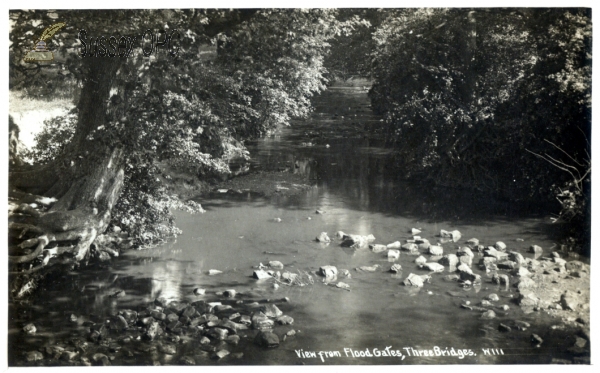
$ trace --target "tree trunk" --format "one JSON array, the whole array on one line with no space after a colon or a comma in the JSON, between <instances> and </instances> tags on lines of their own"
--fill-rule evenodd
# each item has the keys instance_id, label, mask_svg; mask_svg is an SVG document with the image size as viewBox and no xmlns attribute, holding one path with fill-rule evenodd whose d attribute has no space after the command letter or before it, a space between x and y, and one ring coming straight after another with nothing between
<instances>
[{"instance_id":1,"label":"tree trunk","mask_svg":"<svg viewBox=\"0 0 600 373\"><path fill-rule=\"evenodd\" d=\"M12 250L20 255L9 256L9 263L14 265L12 269L16 273L30 273L47 265L52 257L58 257L58 262L77 262L85 258L97 236L105 231L110 221L112 209L116 203L123 186L125 150L122 146L91 139L89 135L96 128L107 125L107 106L111 89L118 71L123 61L118 58L89 58L83 61L86 76L78 106L79 112L78 124L73 138L59 157L51 163L37 167L16 167L12 165L9 174L9 186L12 196L17 197L18 202L13 200L9 220ZM34 245L34 251L29 252Z\"/></svg>"}]
</instances>

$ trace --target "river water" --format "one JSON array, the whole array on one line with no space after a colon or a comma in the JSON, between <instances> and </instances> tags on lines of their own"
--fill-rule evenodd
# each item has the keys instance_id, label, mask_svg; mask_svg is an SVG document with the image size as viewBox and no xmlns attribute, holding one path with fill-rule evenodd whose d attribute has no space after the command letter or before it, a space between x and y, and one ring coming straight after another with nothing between
<instances>
[{"instance_id":1,"label":"river water","mask_svg":"<svg viewBox=\"0 0 600 373\"><path fill-rule=\"evenodd\" d=\"M315 115L271 136L249 144L253 168L303 174L311 187L295 195L283 193L266 198L244 191L240 193L214 193L197 199L208 212L196 216L176 211L177 224L185 233L164 245L145 250L127 252L109 266L92 267L58 276L43 289L38 289L29 305L9 304L9 364L21 365L23 352L54 344L68 345L68 339L88 334L85 319L101 319L120 309L134 308L160 297L179 301L222 300L215 292L235 288L241 300L274 301L289 297L289 302L276 302L280 309L295 320L292 326L274 328L280 335L293 328L297 333L270 350L252 343L254 330L248 331L231 351L245 354L237 359L227 357L219 361L196 356L196 364L266 365L273 364L450 364L547 363L557 354L555 341L547 340L539 349L530 343L530 336L553 322L543 311L525 315L515 303L516 290L496 286L478 267L479 257L475 254L473 269L484 278L481 286L464 289L455 281L444 281L447 271L435 275L422 289L403 286L401 281L410 274L429 274L415 265L415 256L403 252L398 260L389 263L386 253L374 253L367 248L355 249L341 247L334 232L376 236L376 243L386 244L411 238L410 228L419 228L422 236L435 243L441 229L461 231L462 239L457 243L443 243L445 253L455 253L458 244L474 237L487 246L501 240L527 257L526 249L534 243L548 250L554 243L547 219L533 207L453 190L442 190L408 184L392 169L391 151L375 129L380 121L370 113L364 82L358 81L335 86L316 100ZM289 272L306 271L313 274L314 285L274 287L274 281L252 279L253 267L274 260L281 261ZM119 350L112 351L112 365L176 364L179 359L162 357L131 345L128 349L137 353L126 355ZM349 291L324 284L316 272L323 264L350 270L351 277L338 277L351 287ZM497 319L482 319L480 313L459 307L465 300L476 306L490 293L498 294ZM416 350L471 350L472 356L413 356ZM498 330L499 323L517 319L533 324L529 330L504 333ZM178 354L192 355L198 341L182 339ZM19 330L27 322L34 322L39 331L32 337ZM327 245L314 241L321 232L327 232L334 241ZM374 356L386 349L401 352L403 356ZM339 352L339 356L321 359L318 351ZM375 272L356 271L356 267L380 265ZM398 275L388 271L395 262L404 268ZM206 288L206 295L195 296L192 289ZM351 351L368 351L365 357L353 356ZM117 298L110 296L121 290L127 295ZM211 268L224 273L209 277ZM505 304L511 308L505 312L498 307Z\"/></svg>"}]
</instances>

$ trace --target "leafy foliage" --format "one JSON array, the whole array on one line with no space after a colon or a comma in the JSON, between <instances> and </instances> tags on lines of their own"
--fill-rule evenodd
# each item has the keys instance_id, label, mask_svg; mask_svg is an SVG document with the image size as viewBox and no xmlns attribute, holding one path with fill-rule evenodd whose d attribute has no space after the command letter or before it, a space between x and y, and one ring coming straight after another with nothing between
<instances>
[{"instance_id":1,"label":"leafy foliage","mask_svg":"<svg viewBox=\"0 0 600 373\"><path fill-rule=\"evenodd\" d=\"M479 189L514 199L534 198L550 200L558 190L572 190L578 206L585 206L584 194L573 191L573 181L589 185L589 146L591 94L591 17L587 9L417 9L394 11L373 34L377 45L374 55L375 85L370 93L373 105L389 125L390 137L398 149L398 161L410 176L439 184ZM547 154L559 160L560 167L552 166L532 154ZM572 174L563 171L565 164L575 167L580 175L586 175L580 180L573 180ZM579 217L580 229L589 217L569 207Z\"/></svg>"},{"instance_id":2,"label":"leafy foliage","mask_svg":"<svg viewBox=\"0 0 600 373\"><path fill-rule=\"evenodd\" d=\"M75 150L83 157L94 154L95 149L119 147L125 150L125 182L122 194L113 212L112 223L127 229L142 242L149 242L179 231L173 225L170 209L178 206L200 213L202 208L192 202L184 203L168 192L169 169L201 176L213 173L229 173L228 163L232 158L249 156L243 144L246 139L260 136L288 123L291 118L307 116L311 109L309 98L325 89L323 60L330 47L328 41L341 34L350 32L357 20L337 21L335 10L217 10L177 10L11 11L10 83L13 89L27 89L30 94L51 95L59 88L70 87L73 92L91 79L112 79L109 97L96 97L93 92L81 92L76 114L47 122L44 131L37 137L38 145L27 155L40 164L62 156L70 143L81 137L86 140L86 147ZM76 36L85 29L87 54L96 52L92 39L101 36L137 36L139 40L128 57L82 57L83 44ZM24 64L23 58L44 28L59 21L67 23L47 42L56 59L50 64ZM149 56L143 55L142 48L149 49L149 36L140 35L147 29L161 39L166 33L173 36L173 49L159 48ZM102 105L105 109L99 125L89 126L98 117L86 118L83 111L91 105ZM113 71L115 75L99 76Z\"/></svg>"}]
</instances>

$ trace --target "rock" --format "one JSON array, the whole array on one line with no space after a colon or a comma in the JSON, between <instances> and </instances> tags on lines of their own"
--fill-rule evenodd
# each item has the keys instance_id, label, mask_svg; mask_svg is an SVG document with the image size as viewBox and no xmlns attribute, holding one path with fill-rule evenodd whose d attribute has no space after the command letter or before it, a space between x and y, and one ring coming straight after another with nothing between
<instances>
[{"instance_id":1,"label":"rock","mask_svg":"<svg viewBox=\"0 0 600 373\"><path fill-rule=\"evenodd\" d=\"M492 310L488 310L482 314L481 318L486 319L492 319L496 317L496 315L494 311Z\"/></svg>"},{"instance_id":2,"label":"rock","mask_svg":"<svg viewBox=\"0 0 600 373\"><path fill-rule=\"evenodd\" d=\"M128 325L128 324L124 317L119 315L115 317L111 317L109 327L111 330L122 330L127 329Z\"/></svg>"},{"instance_id":3,"label":"rock","mask_svg":"<svg viewBox=\"0 0 600 373\"><path fill-rule=\"evenodd\" d=\"M252 327L255 329L262 330L267 329L271 329L274 325L274 321L268 318L268 317L261 313L256 313L251 317Z\"/></svg>"},{"instance_id":4,"label":"rock","mask_svg":"<svg viewBox=\"0 0 600 373\"><path fill-rule=\"evenodd\" d=\"M479 240L476 238L472 238L468 240L467 239L466 243L476 246L479 245Z\"/></svg>"},{"instance_id":5,"label":"rock","mask_svg":"<svg viewBox=\"0 0 600 373\"><path fill-rule=\"evenodd\" d=\"M496 257L487 256L482 258L481 258L479 263L482 267L486 268L492 264L496 264L498 260Z\"/></svg>"},{"instance_id":6,"label":"rock","mask_svg":"<svg viewBox=\"0 0 600 373\"><path fill-rule=\"evenodd\" d=\"M535 281L528 277L522 277L516 285L519 290L521 290L535 288L537 287L537 285Z\"/></svg>"},{"instance_id":7,"label":"rock","mask_svg":"<svg viewBox=\"0 0 600 373\"><path fill-rule=\"evenodd\" d=\"M455 274L451 274L444 277L444 280L447 281L456 281L460 279L460 276Z\"/></svg>"},{"instance_id":8,"label":"rock","mask_svg":"<svg viewBox=\"0 0 600 373\"><path fill-rule=\"evenodd\" d=\"M213 359L221 359L229 355L231 353L227 350L222 349L214 353L211 357Z\"/></svg>"},{"instance_id":9,"label":"rock","mask_svg":"<svg viewBox=\"0 0 600 373\"><path fill-rule=\"evenodd\" d=\"M484 299L484 300L481 301L481 305L485 307L493 307L493 304L489 301Z\"/></svg>"},{"instance_id":10,"label":"rock","mask_svg":"<svg viewBox=\"0 0 600 373\"><path fill-rule=\"evenodd\" d=\"M234 298L235 297L237 293L235 289L228 289L223 292L223 296L230 298Z\"/></svg>"},{"instance_id":11,"label":"rock","mask_svg":"<svg viewBox=\"0 0 600 373\"><path fill-rule=\"evenodd\" d=\"M418 245L415 243L406 243L402 245L401 244L401 249L407 251L414 252L418 251Z\"/></svg>"},{"instance_id":12,"label":"rock","mask_svg":"<svg viewBox=\"0 0 600 373\"><path fill-rule=\"evenodd\" d=\"M481 283L481 276L477 274L470 273L465 271L461 271L460 274L460 280L467 284L468 285L473 284L477 284Z\"/></svg>"},{"instance_id":13,"label":"rock","mask_svg":"<svg viewBox=\"0 0 600 373\"><path fill-rule=\"evenodd\" d=\"M119 311L119 315L123 316L128 323L134 323L137 319L137 315L138 315L136 311L125 309L127 310L123 310Z\"/></svg>"},{"instance_id":14,"label":"rock","mask_svg":"<svg viewBox=\"0 0 600 373\"><path fill-rule=\"evenodd\" d=\"M271 278L272 276L265 271L261 269L257 270L256 269L253 273L253 276L254 278L259 280Z\"/></svg>"},{"instance_id":15,"label":"rock","mask_svg":"<svg viewBox=\"0 0 600 373\"><path fill-rule=\"evenodd\" d=\"M337 276L338 272L337 268L335 266L327 265L325 266L321 266L319 270L319 274L325 277L329 278Z\"/></svg>"},{"instance_id":16,"label":"rock","mask_svg":"<svg viewBox=\"0 0 600 373\"><path fill-rule=\"evenodd\" d=\"M237 345L238 344L240 340L240 336L236 335L230 335L226 338L226 342L233 345Z\"/></svg>"},{"instance_id":17,"label":"rock","mask_svg":"<svg viewBox=\"0 0 600 373\"><path fill-rule=\"evenodd\" d=\"M272 304L265 304L267 305L263 305L260 309L263 314L268 317L278 317L282 315L283 315L283 313L276 305Z\"/></svg>"},{"instance_id":18,"label":"rock","mask_svg":"<svg viewBox=\"0 0 600 373\"><path fill-rule=\"evenodd\" d=\"M578 294L572 291L568 290L561 295L561 304L563 308L563 309L567 309L573 311L577 310L579 303L579 298Z\"/></svg>"},{"instance_id":19,"label":"rock","mask_svg":"<svg viewBox=\"0 0 600 373\"><path fill-rule=\"evenodd\" d=\"M440 233L440 237L452 239L453 242L457 242L461 237L461 233L457 230L450 232L443 230L441 230Z\"/></svg>"},{"instance_id":20,"label":"rock","mask_svg":"<svg viewBox=\"0 0 600 373\"><path fill-rule=\"evenodd\" d=\"M521 331L525 331L528 328L532 326L527 322L522 321L518 320L514 320L510 322L510 323L512 327L517 329Z\"/></svg>"},{"instance_id":21,"label":"rock","mask_svg":"<svg viewBox=\"0 0 600 373\"><path fill-rule=\"evenodd\" d=\"M509 253L509 260L516 262L519 266L525 265L526 263L526 261L522 254L513 251Z\"/></svg>"},{"instance_id":22,"label":"rock","mask_svg":"<svg viewBox=\"0 0 600 373\"><path fill-rule=\"evenodd\" d=\"M532 334L531 336L531 340L532 344L535 344L537 348L538 347L543 343L543 339L540 336L536 334Z\"/></svg>"},{"instance_id":23,"label":"rock","mask_svg":"<svg viewBox=\"0 0 600 373\"><path fill-rule=\"evenodd\" d=\"M111 365L110 362L109 358L105 354L99 353L97 353L92 356L92 360L98 365L104 366L108 366Z\"/></svg>"},{"instance_id":24,"label":"rock","mask_svg":"<svg viewBox=\"0 0 600 373\"><path fill-rule=\"evenodd\" d=\"M517 263L509 260L503 260L497 264L498 268L505 269L514 269L518 267Z\"/></svg>"},{"instance_id":25,"label":"rock","mask_svg":"<svg viewBox=\"0 0 600 373\"><path fill-rule=\"evenodd\" d=\"M509 306L505 304L506 305L502 305L500 308L504 311L508 311L510 308Z\"/></svg>"},{"instance_id":26,"label":"rock","mask_svg":"<svg viewBox=\"0 0 600 373\"><path fill-rule=\"evenodd\" d=\"M326 212L322 210L316 210L315 213L318 214L323 214Z\"/></svg>"},{"instance_id":27,"label":"rock","mask_svg":"<svg viewBox=\"0 0 600 373\"><path fill-rule=\"evenodd\" d=\"M504 324L500 323L499 326L499 331L504 332L510 332L512 329L508 326Z\"/></svg>"},{"instance_id":28,"label":"rock","mask_svg":"<svg viewBox=\"0 0 600 373\"><path fill-rule=\"evenodd\" d=\"M32 323L28 323L30 324L25 325L22 330L27 334L31 335L35 334L37 330L34 324Z\"/></svg>"},{"instance_id":29,"label":"rock","mask_svg":"<svg viewBox=\"0 0 600 373\"><path fill-rule=\"evenodd\" d=\"M379 263L371 266L361 266L356 269L364 272L373 272L377 271L380 267Z\"/></svg>"},{"instance_id":30,"label":"rock","mask_svg":"<svg viewBox=\"0 0 600 373\"><path fill-rule=\"evenodd\" d=\"M83 366L92 366L91 361L86 357L81 357L80 360Z\"/></svg>"},{"instance_id":31,"label":"rock","mask_svg":"<svg viewBox=\"0 0 600 373\"><path fill-rule=\"evenodd\" d=\"M576 260L575 260L568 262L565 264L565 268L569 271L578 271L589 272L589 266L580 261Z\"/></svg>"},{"instance_id":32,"label":"rock","mask_svg":"<svg viewBox=\"0 0 600 373\"><path fill-rule=\"evenodd\" d=\"M438 263L425 263L421 265L421 268L424 268L430 271L438 273L439 272L443 272L444 270L444 266Z\"/></svg>"},{"instance_id":33,"label":"rock","mask_svg":"<svg viewBox=\"0 0 600 373\"><path fill-rule=\"evenodd\" d=\"M429 254L434 255L443 255L443 248L440 246L435 245L431 245L428 250Z\"/></svg>"},{"instance_id":34,"label":"rock","mask_svg":"<svg viewBox=\"0 0 600 373\"><path fill-rule=\"evenodd\" d=\"M499 296L496 294L494 293L492 293L487 296L487 299L493 302L495 302L499 301Z\"/></svg>"},{"instance_id":35,"label":"rock","mask_svg":"<svg viewBox=\"0 0 600 373\"><path fill-rule=\"evenodd\" d=\"M416 228L412 228L411 230L411 234L414 235L412 236L420 234L422 231Z\"/></svg>"},{"instance_id":36,"label":"rock","mask_svg":"<svg viewBox=\"0 0 600 373\"><path fill-rule=\"evenodd\" d=\"M505 251L507 247L506 244L501 241L499 241L495 243L494 248L499 251L503 252Z\"/></svg>"},{"instance_id":37,"label":"rock","mask_svg":"<svg viewBox=\"0 0 600 373\"><path fill-rule=\"evenodd\" d=\"M337 231L335 235L337 239L342 239L347 235L342 231Z\"/></svg>"},{"instance_id":38,"label":"rock","mask_svg":"<svg viewBox=\"0 0 600 373\"><path fill-rule=\"evenodd\" d=\"M389 250L387 255L388 259L399 259L400 255L400 251L398 250Z\"/></svg>"},{"instance_id":39,"label":"rock","mask_svg":"<svg viewBox=\"0 0 600 373\"><path fill-rule=\"evenodd\" d=\"M217 275L223 273L223 272L219 270L212 269L208 271L208 275Z\"/></svg>"},{"instance_id":40,"label":"rock","mask_svg":"<svg viewBox=\"0 0 600 373\"><path fill-rule=\"evenodd\" d=\"M448 271L450 272L454 272L457 270L458 262L459 262L458 257L454 254L446 254L437 262L443 265L448 266Z\"/></svg>"},{"instance_id":41,"label":"rock","mask_svg":"<svg viewBox=\"0 0 600 373\"><path fill-rule=\"evenodd\" d=\"M563 259L558 257L554 257L556 258L553 258L554 263L555 263L561 266L566 266L567 261Z\"/></svg>"},{"instance_id":42,"label":"rock","mask_svg":"<svg viewBox=\"0 0 600 373\"><path fill-rule=\"evenodd\" d=\"M421 239L416 241L417 245L418 243L418 249L421 250L429 250L430 246L431 246L430 242L426 239Z\"/></svg>"},{"instance_id":43,"label":"rock","mask_svg":"<svg viewBox=\"0 0 600 373\"><path fill-rule=\"evenodd\" d=\"M346 289L349 290L350 288L350 286L349 285L341 281L334 285L338 288Z\"/></svg>"},{"instance_id":44,"label":"rock","mask_svg":"<svg viewBox=\"0 0 600 373\"><path fill-rule=\"evenodd\" d=\"M458 271L462 273L462 272L467 273L472 275L473 273L471 268L465 264L463 263L461 263L457 268Z\"/></svg>"},{"instance_id":45,"label":"rock","mask_svg":"<svg viewBox=\"0 0 600 373\"><path fill-rule=\"evenodd\" d=\"M343 238L342 246L347 247L353 248L355 249L365 247L371 242L375 240L375 237L372 235L365 236L357 235L345 235Z\"/></svg>"},{"instance_id":46,"label":"rock","mask_svg":"<svg viewBox=\"0 0 600 373\"><path fill-rule=\"evenodd\" d=\"M197 288L193 290L194 294L198 296L203 295L205 294L206 290L202 288Z\"/></svg>"},{"instance_id":47,"label":"rock","mask_svg":"<svg viewBox=\"0 0 600 373\"><path fill-rule=\"evenodd\" d=\"M25 360L28 362L33 362L43 360L44 358L42 353L38 351L30 351L25 354Z\"/></svg>"},{"instance_id":48,"label":"rock","mask_svg":"<svg viewBox=\"0 0 600 373\"><path fill-rule=\"evenodd\" d=\"M405 286L423 287L423 279L419 276L411 273L408 276L403 282Z\"/></svg>"},{"instance_id":49,"label":"rock","mask_svg":"<svg viewBox=\"0 0 600 373\"><path fill-rule=\"evenodd\" d=\"M485 256L495 257L498 261L507 259L508 258L508 254L497 250L493 247L489 247L483 250Z\"/></svg>"},{"instance_id":50,"label":"rock","mask_svg":"<svg viewBox=\"0 0 600 373\"><path fill-rule=\"evenodd\" d=\"M272 348L278 346L280 342L279 341L279 337L275 334L271 332L265 331L260 331L256 336L254 340L255 343L262 347Z\"/></svg>"},{"instance_id":51,"label":"rock","mask_svg":"<svg viewBox=\"0 0 600 373\"><path fill-rule=\"evenodd\" d=\"M385 245L376 244L374 245L369 245L369 248L375 253L377 253L382 252L387 250L389 248Z\"/></svg>"},{"instance_id":52,"label":"rock","mask_svg":"<svg viewBox=\"0 0 600 373\"><path fill-rule=\"evenodd\" d=\"M163 297L158 297L160 298L156 298L154 302L156 306L163 307L163 308L167 306L168 305L168 301L167 299Z\"/></svg>"},{"instance_id":53,"label":"rock","mask_svg":"<svg viewBox=\"0 0 600 373\"><path fill-rule=\"evenodd\" d=\"M166 314L158 310L153 310L150 315L155 319L157 320L164 321L166 318Z\"/></svg>"},{"instance_id":54,"label":"rock","mask_svg":"<svg viewBox=\"0 0 600 373\"><path fill-rule=\"evenodd\" d=\"M401 272L402 268L400 264L395 264L391 266L390 271L391 272L397 273Z\"/></svg>"},{"instance_id":55,"label":"rock","mask_svg":"<svg viewBox=\"0 0 600 373\"><path fill-rule=\"evenodd\" d=\"M520 292L519 304L522 306L526 306L533 307L537 306L539 299L533 292L530 291Z\"/></svg>"},{"instance_id":56,"label":"rock","mask_svg":"<svg viewBox=\"0 0 600 373\"><path fill-rule=\"evenodd\" d=\"M468 247L462 246L464 247L459 248L456 255L459 257L464 256L469 256L470 258L474 258L474 254L470 248Z\"/></svg>"},{"instance_id":57,"label":"rock","mask_svg":"<svg viewBox=\"0 0 600 373\"><path fill-rule=\"evenodd\" d=\"M179 361L181 365L190 365L188 366L196 365L196 362L194 358L190 356L184 356L182 357L181 357L180 361Z\"/></svg>"},{"instance_id":58,"label":"rock","mask_svg":"<svg viewBox=\"0 0 600 373\"><path fill-rule=\"evenodd\" d=\"M401 244L399 241L396 241L394 242L386 245L387 250L388 249L397 249L401 248L402 245Z\"/></svg>"},{"instance_id":59,"label":"rock","mask_svg":"<svg viewBox=\"0 0 600 373\"><path fill-rule=\"evenodd\" d=\"M146 338L152 341L156 336L160 334L161 330L161 329L158 322L152 321L149 325L144 335Z\"/></svg>"},{"instance_id":60,"label":"rock","mask_svg":"<svg viewBox=\"0 0 600 373\"><path fill-rule=\"evenodd\" d=\"M540 255L543 254L543 248L537 245L532 245L531 247L530 245L529 252L532 253Z\"/></svg>"},{"instance_id":61,"label":"rock","mask_svg":"<svg viewBox=\"0 0 600 373\"><path fill-rule=\"evenodd\" d=\"M560 258L560 253L559 253L555 251L556 252L552 252L551 254L552 258Z\"/></svg>"},{"instance_id":62,"label":"rock","mask_svg":"<svg viewBox=\"0 0 600 373\"><path fill-rule=\"evenodd\" d=\"M233 308L233 307L229 305L216 305L214 308L215 311L217 312L221 312L234 309Z\"/></svg>"},{"instance_id":63,"label":"rock","mask_svg":"<svg viewBox=\"0 0 600 373\"><path fill-rule=\"evenodd\" d=\"M327 243L331 242L331 240L328 236L327 232L321 232L319 236L316 239L317 242Z\"/></svg>"},{"instance_id":64,"label":"rock","mask_svg":"<svg viewBox=\"0 0 600 373\"><path fill-rule=\"evenodd\" d=\"M284 265L279 261L269 261L268 266L275 269L283 269L284 267Z\"/></svg>"},{"instance_id":65,"label":"rock","mask_svg":"<svg viewBox=\"0 0 600 373\"><path fill-rule=\"evenodd\" d=\"M531 275L531 273L524 267L519 267L512 272L514 276L521 278L526 277L530 277Z\"/></svg>"},{"instance_id":66,"label":"rock","mask_svg":"<svg viewBox=\"0 0 600 373\"><path fill-rule=\"evenodd\" d=\"M206 345L210 343L210 339L205 336L203 336L200 340L200 344L202 345Z\"/></svg>"},{"instance_id":67,"label":"rock","mask_svg":"<svg viewBox=\"0 0 600 373\"><path fill-rule=\"evenodd\" d=\"M414 262L418 265L418 266L426 263L427 261L426 257L420 256L416 258Z\"/></svg>"},{"instance_id":68,"label":"rock","mask_svg":"<svg viewBox=\"0 0 600 373\"><path fill-rule=\"evenodd\" d=\"M175 355L177 351L176 347L174 345L168 344L160 344L159 347L159 351L166 354L171 355Z\"/></svg>"},{"instance_id":69,"label":"rock","mask_svg":"<svg viewBox=\"0 0 600 373\"><path fill-rule=\"evenodd\" d=\"M282 325L289 325L293 324L294 320L292 317L285 315L281 316L280 316L276 319L277 323L278 323Z\"/></svg>"},{"instance_id":70,"label":"rock","mask_svg":"<svg viewBox=\"0 0 600 373\"><path fill-rule=\"evenodd\" d=\"M465 264L470 267L472 264L473 259L472 257L467 255L464 255L459 257L459 262Z\"/></svg>"},{"instance_id":71,"label":"rock","mask_svg":"<svg viewBox=\"0 0 600 373\"><path fill-rule=\"evenodd\" d=\"M214 327L210 329L209 329L207 333L206 334L210 337L217 340L225 340L229 333L228 329L218 327Z\"/></svg>"},{"instance_id":72,"label":"rock","mask_svg":"<svg viewBox=\"0 0 600 373\"><path fill-rule=\"evenodd\" d=\"M298 277L298 274L293 273L285 271L281 276L282 279L291 283Z\"/></svg>"}]
</instances>

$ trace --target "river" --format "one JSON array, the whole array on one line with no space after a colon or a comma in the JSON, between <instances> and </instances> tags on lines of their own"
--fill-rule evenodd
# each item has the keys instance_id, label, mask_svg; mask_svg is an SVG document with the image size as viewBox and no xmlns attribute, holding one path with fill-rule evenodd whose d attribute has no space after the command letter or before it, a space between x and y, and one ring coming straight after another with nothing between
<instances>
[{"instance_id":1,"label":"river","mask_svg":"<svg viewBox=\"0 0 600 373\"><path fill-rule=\"evenodd\" d=\"M525 315L515 302L517 291L498 286L478 267L479 253L475 253L473 270L484 278L481 286L463 288L455 281L443 280L448 271L432 275L432 280L421 288L406 287L401 282L411 273L428 274L414 264L415 256L402 252L399 259L390 263L385 252L376 254L367 248L355 249L341 247L335 232L376 236L375 243L386 244L411 238L410 229L417 228L434 244L441 229L461 231L462 239L457 243L443 243L445 253L452 253L469 238L477 238L486 246L502 241L528 258L527 248L535 243L547 250L555 244L548 218L535 208L462 191L413 186L392 169L392 153L376 130L379 120L371 114L364 81L335 85L315 101L316 110L309 120L299 121L273 135L247 144L253 158L250 169L285 170L303 175L310 187L296 194L277 193L267 198L248 192L211 194L196 198L207 211L196 216L176 211L177 224L185 233L166 244L145 250L130 250L109 265L101 265L55 276L52 284L35 292L29 305L9 304L9 365L22 365L21 353L53 344L68 346L68 340L88 335L87 318L101 319L119 310L136 307L160 297L185 302L224 300L214 293L234 288L243 302L274 300L280 309L295 320L292 326L277 326L274 332L297 331L275 348L267 349L253 343L253 330L241 334L240 344L229 347L232 352L244 352L242 357L217 360L193 354L198 340L181 338L176 356L166 357L132 343L108 351L114 365L177 364L179 355L194 356L196 364L254 365L335 364L477 364L548 363L557 355L556 341L548 340L540 347L531 344L531 334L553 322L543 311ZM306 271L313 274L314 285L274 287L274 281L252 279L253 267L275 260L282 262L288 272ZM337 278L350 286L350 291L326 285L315 272L326 264L349 270L351 277ZM461 303L479 304L491 292L498 294L497 319L481 319L480 313L461 308ZM500 332L499 323L517 319L533 324L527 331ZM39 332L32 336L20 332L23 324L33 320ZM322 232L327 232L334 242L325 245L314 240ZM356 271L356 267L380 265L375 272ZM398 262L404 270L397 274L389 272L390 266ZM440 353L467 349L467 356ZM206 295L194 295L194 288L206 288ZM211 277L206 273L213 268L224 272ZM318 351L332 352L331 357L319 357ZM121 290L126 294L122 297L110 296ZM501 311L499 305L509 305L509 311Z\"/></svg>"}]
</instances>

